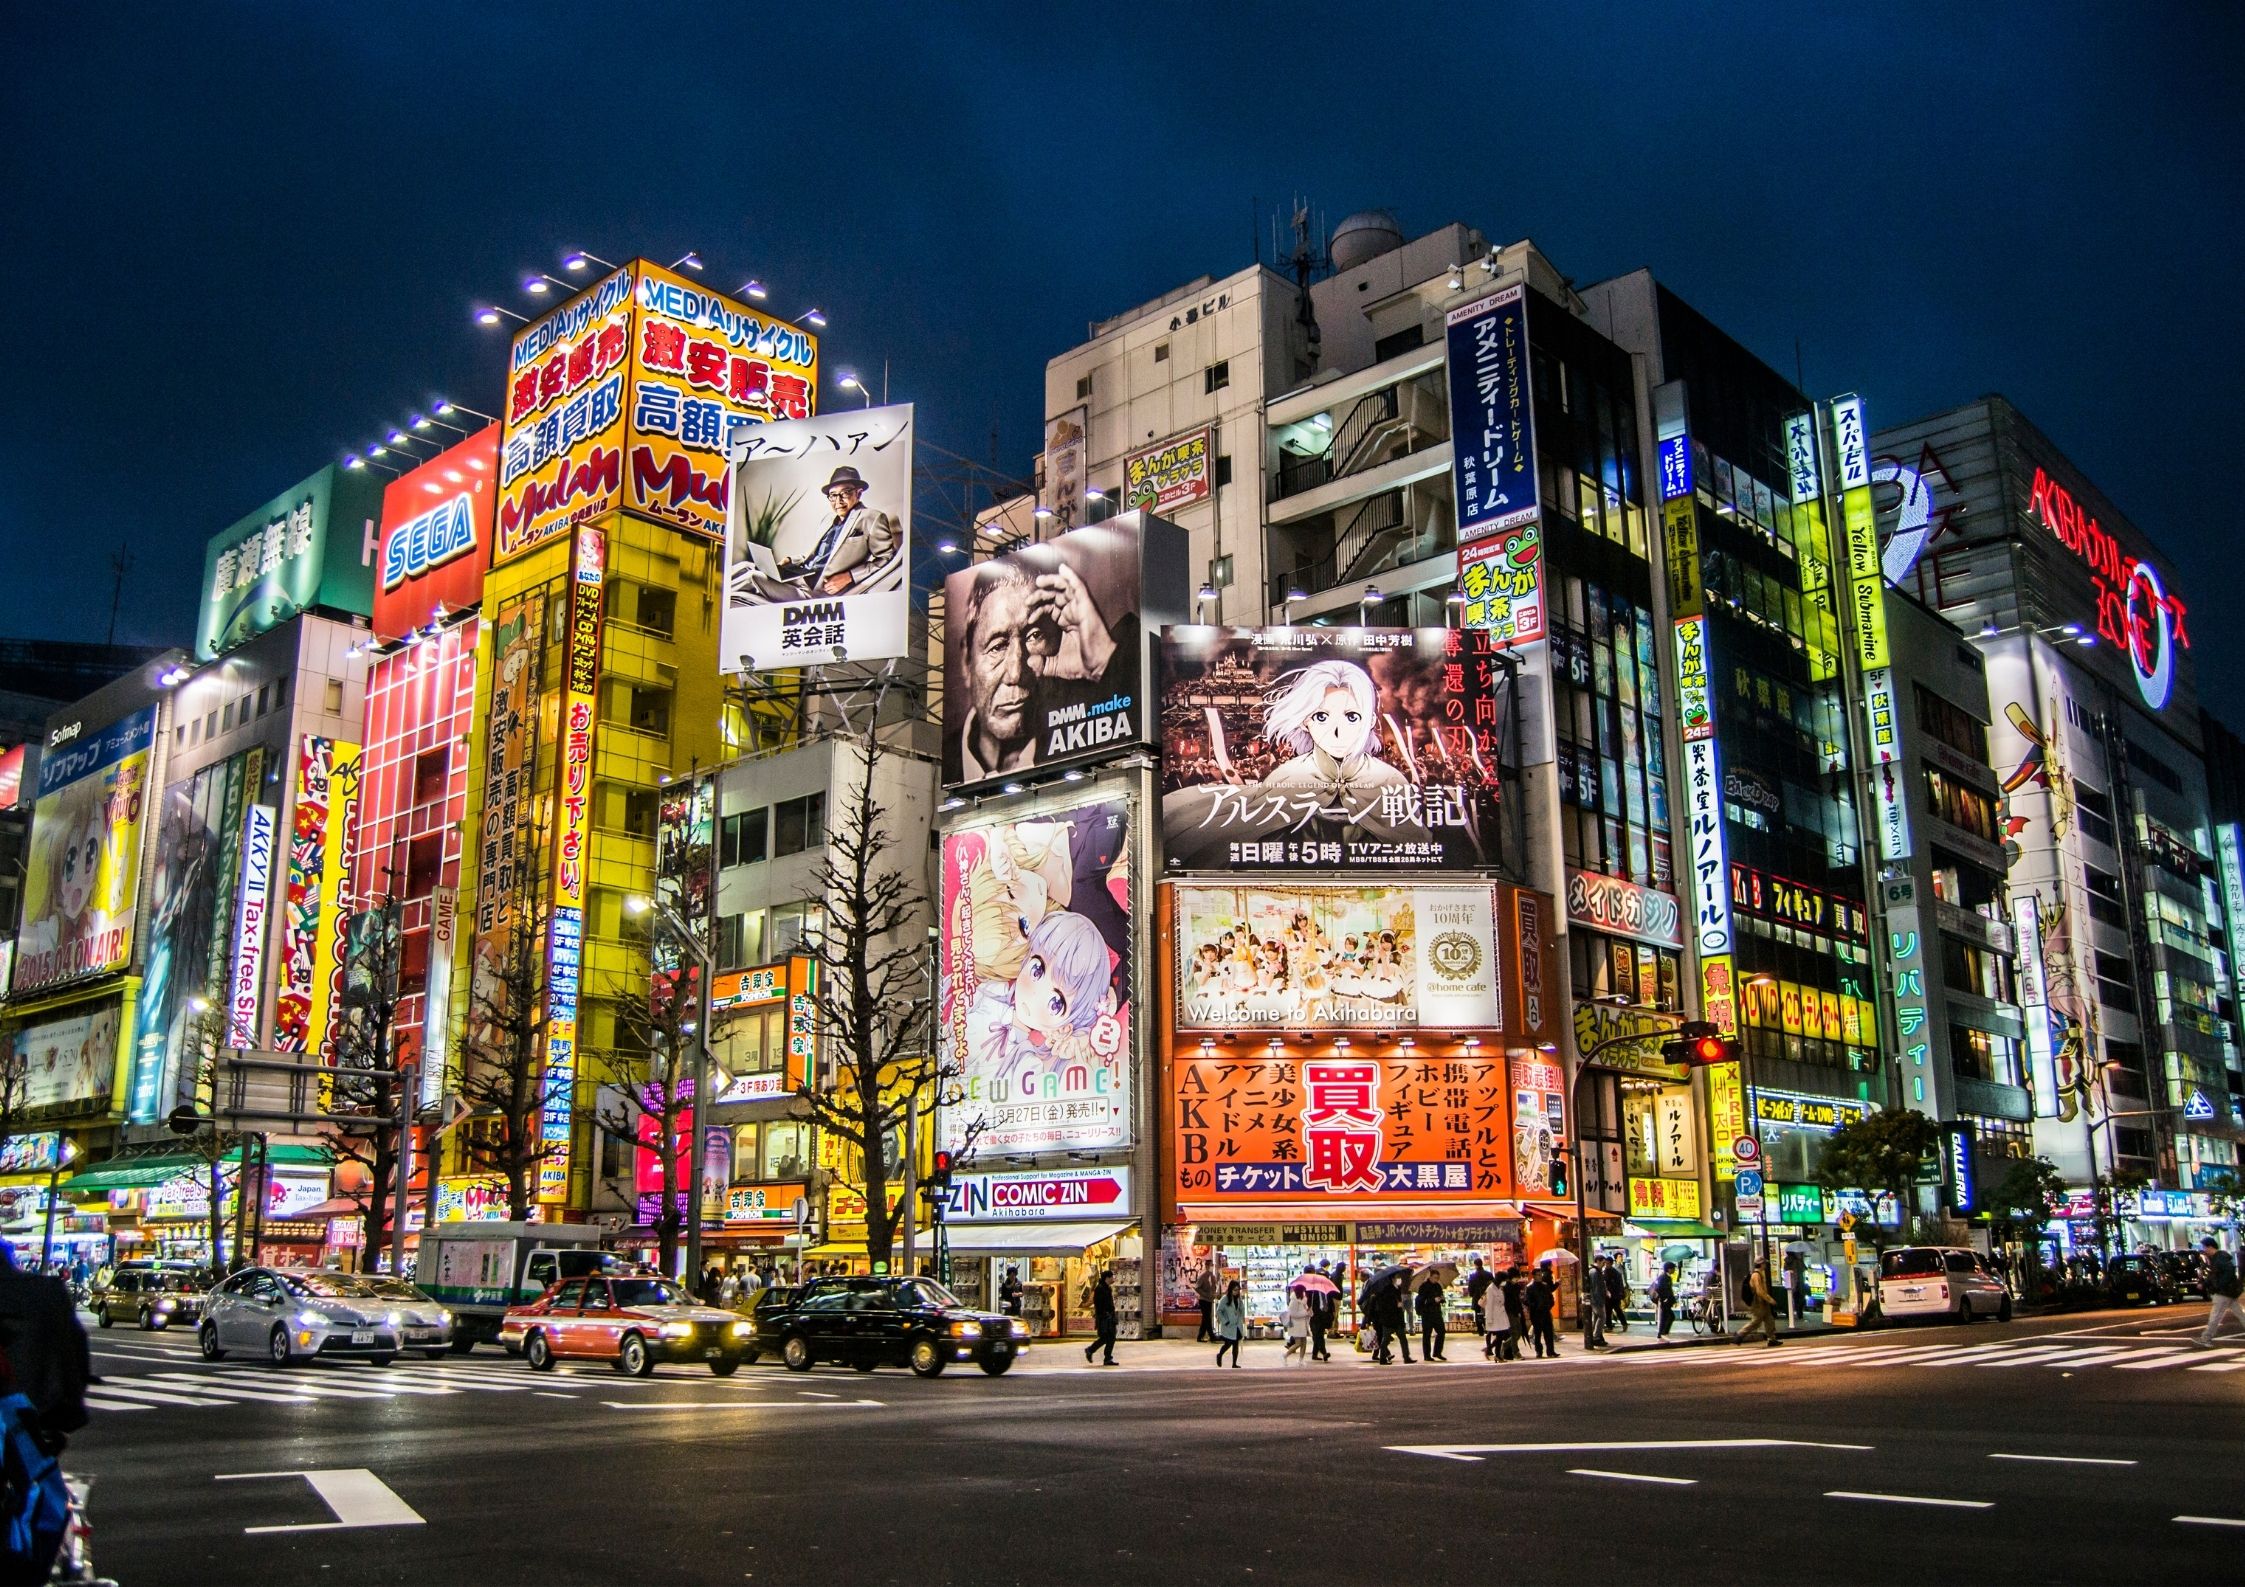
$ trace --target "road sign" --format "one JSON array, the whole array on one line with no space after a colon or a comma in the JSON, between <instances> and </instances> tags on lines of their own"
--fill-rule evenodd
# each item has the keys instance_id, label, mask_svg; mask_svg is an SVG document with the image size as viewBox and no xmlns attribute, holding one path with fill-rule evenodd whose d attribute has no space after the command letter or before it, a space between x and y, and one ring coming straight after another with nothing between
<instances>
[{"instance_id":1,"label":"road sign","mask_svg":"<svg viewBox=\"0 0 2245 1587\"><path fill-rule=\"evenodd\" d=\"M1740 1222L1757 1222L1761 1219L1763 1211L1763 1198L1759 1193L1753 1194L1739 1193L1736 1198L1737 1212Z\"/></svg>"},{"instance_id":2,"label":"road sign","mask_svg":"<svg viewBox=\"0 0 2245 1587\"><path fill-rule=\"evenodd\" d=\"M1763 1174L1757 1169L1741 1167L1736 1174L1736 1190L1741 1202L1750 1197L1758 1202L1763 1192Z\"/></svg>"},{"instance_id":3,"label":"road sign","mask_svg":"<svg viewBox=\"0 0 2245 1587\"><path fill-rule=\"evenodd\" d=\"M1760 1154L1759 1140L1752 1136L1740 1136L1732 1144L1732 1154L1740 1164L1748 1164L1758 1162Z\"/></svg>"}]
</instances>

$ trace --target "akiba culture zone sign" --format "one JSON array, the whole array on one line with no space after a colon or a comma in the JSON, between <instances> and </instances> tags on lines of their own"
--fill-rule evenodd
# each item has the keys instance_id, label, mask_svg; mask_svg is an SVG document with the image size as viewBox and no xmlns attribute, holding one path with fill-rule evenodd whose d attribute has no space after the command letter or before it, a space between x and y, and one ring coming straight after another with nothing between
<instances>
[{"instance_id":1,"label":"akiba culture zone sign","mask_svg":"<svg viewBox=\"0 0 2245 1587\"><path fill-rule=\"evenodd\" d=\"M2190 649L2185 602L2168 591L2154 566L2124 550L2116 537L2084 510L2070 491L2037 465L2028 503L2034 517L2088 567L2094 583L2097 638L2125 651L2142 698L2153 711L2164 707L2172 694L2176 648Z\"/></svg>"}]
</instances>

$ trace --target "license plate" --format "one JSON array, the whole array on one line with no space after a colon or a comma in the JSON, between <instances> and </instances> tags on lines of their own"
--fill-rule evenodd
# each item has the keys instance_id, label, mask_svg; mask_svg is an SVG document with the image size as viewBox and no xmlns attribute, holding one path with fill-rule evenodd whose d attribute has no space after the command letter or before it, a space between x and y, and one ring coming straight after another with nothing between
<instances>
[{"instance_id":1,"label":"license plate","mask_svg":"<svg viewBox=\"0 0 2245 1587\"><path fill-rule=\"evenodd\" d=\"M1002 1358L1011 1354L1013 1348L1010 1341L1001 1340L993 1343L991 1350L993 1356Z\"/></svg>"},{"instance_id":2,"label":"license plate","mask_svg":"<svg viewBox=\"0 0 2245 1587\"><path fill-rule=\"evenodd\" d=\"M356 1330L352 1333L351 1342L355 1345L372 1345L377 1337L373 1329L365 1330Z\"/></svg>"},{"instance_id":3,"label":"license plate","mask_svg":"<svg viewBox=\"0 0 2245 1587\"><path fill-rule=\"evenodd\" d=\"M724 1353L723 1348L716 1346L711 1346L705 1350L705 1356L710 1359L717 1359L722 1357Z\"/></svg>"}]
</instances>

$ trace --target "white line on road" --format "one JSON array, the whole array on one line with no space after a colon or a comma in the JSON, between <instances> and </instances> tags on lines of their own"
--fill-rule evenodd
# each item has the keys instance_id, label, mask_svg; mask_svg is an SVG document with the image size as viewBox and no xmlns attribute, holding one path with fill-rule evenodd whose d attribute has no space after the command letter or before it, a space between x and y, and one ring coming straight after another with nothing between
<instances>
[{"instance_id":1,"label":"white line on road","mask_svg":"<svg viewBox=\"0 0 2245 1587\"><path fill-rule=\"evenodd\" d=\"M1891 1503L1909 1505L1983 1510L1994 1507L1992 1502L1845 1490L1835 1490L1824 1493L1826 1498Z\"/></svg>"},{"instance_id":2,"label":"white line on road","mask_svg":"<svg viewBox=\"0 0 2245 1587\"><path fill-rule=\"evenodd\" d=\"M794 1409L843 1409L865 1407L885 1408L885 1402L865 1399L804 1405L781 1402L765 1402L741 1400L687 1402L626 1402L602 1401L610 1409L634 1411L665 1411L691 1409L765 1410Z\"/></svg>"},{"instance_id":3,"label":"white line on road","mask_svg":"<svg viewBox=\"0 0 2245 1587\"><path fill-rule=\"evenodd\" d=\"M84 1402L88 1409L102 1412L139 1411L154 1409L153 1405L102 1399L90 1393Z\"/></svg>"},{"instance_id":4,"label":"white line on road","mask_svg":"<svg viewBox=\"0 0 2245 1587\"><path fill-rule=\"evenodd\" d=\"M2114 1363L2114 1370L2135 1370L2140 1371L2153 1370L2180 1363L2193 1357L2195 1352L2186 1348L2181 1350L2165 1350L2141 1360Z\"/></svg>"},{"instance_id":5,"label":"white line on road","mask_svg":"<svg viewBox=\"0 0 2245 1587\"><path fill-rule=\"evenodd\" d=\"M2139 1463L2131 1459L2092 1457L2074 1457L2031 1454L1993 1453L1987 1458L2008 1461L2121 1467L2133 1467Z\"/></svg>"},{"instance_id":6,"label":"white line on road","mask_svg":"<svg viewBox=\"0 0 2245 1587\"><path fill-rule=\"evenodd\" d=\"M1716 1449L1807 1448L1859 1451L1868 1451L1876 1447L1869 1445L1762 1438L1652 1441L1611 1441L1564 1443L1472 1444L1417 1446L1384 1446L1388 1451L1477 1463L1490 1454L1527 1453L1588 1453L1628 1451Z\"/></svg>"},{"instance_id":7,"label":"white line on road","mask_svg":"<svg viewBox=\"0 0 2245 1587\"><path fill-rule=\"evenodd\" d=\"M2238 1528L2245 1528L2245 1519L2187 1515L2179 1515L2172 1518L2173 1524L2197 1525Z\"/></svg>"},{"instance_id":8,"label":"white line on road","mask_svg":"<svg viewBox=\"0 0 2245 1587\"><path fill-rule=\"evenodd\" d=\"M1569 1468L1569 1474L1595 1478L1652 1484L1680 1486L1696 1485L1697 1479L1622 1472L1590 1468Z\"/></svg>"},{"instance_id":9,"label":"white line on road","mask_svg":"<svg viewBox=\"0 0 2245 1587\"><path fill-rule=\"evenodd\" d=\"M532 1391L536 1397L560 1398L566 1400L573 1400L578 1397L574 1394L556 1391Z\"/></svg>"},{"instance_id":10,"label":"white line on road","mask_svg":"<svg viewBox=\"0 0 2245 1587\"><path fill-rule=\"evenodd\" d=\"M336 1517L335 1521L246 1527L246 1535L425 1524L424 1518L376 1476L366 1468L339 1468L278 1472L217 1474L215 1480L253 1480L300 1477L309 1484Z\"/></svg>"},{"instance_id":11,"label":"white line on road","mask_svg":"<svg viewBox=\"0 0 2245 1587\"><path fill-rule=\"evenodd\" d=\"M200 1397L154 1388L143 1387L111 1380L101 1385L101 1393L162 1404L202 1407L232 1403L224 1399Z\"/></svg>"},{"instance_id":12,"label":"white line on road","mask_svg":"<svg viewBox=\"0 0 2245 1587\"><path fill-rule=\"evenodd\" d=\"M834 1394L823 1393L819 1391L804 1390L799 1391L804 1397L831 1400L838 1399L842 1397Z\"/></svg>"}]
</instances>

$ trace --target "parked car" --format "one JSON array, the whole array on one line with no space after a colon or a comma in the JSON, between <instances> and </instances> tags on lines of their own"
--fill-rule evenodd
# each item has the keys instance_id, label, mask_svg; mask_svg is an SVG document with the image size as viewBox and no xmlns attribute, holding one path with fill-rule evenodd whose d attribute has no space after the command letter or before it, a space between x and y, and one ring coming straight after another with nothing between
<instances>
[{"instance_id":1,"label":"parked car","mask_svg":"<svg viewBox=\"0 0 2245 1587\"><path fill-rule=\"evenodd\" d=\"M148 1330L161 1330L175 1323L192 1324L200 1318L204 1304L204 1285L199 1271L189 1264L120 1263L105 1284L94 1286L89 1303L100 1326L106 1328L125 1322Z\"/></svg>"},{"instance_id":2,"label":"parked car","mask_svg":"<svg viewBox=\"0 0 2245 1587\"><path fill-rule=\"evenodd\" d=\"M1882 1315L1895 1319L1944 1316L1967 1324L1979 1315L2010 1321L2014 1302L2008 1285L1983 1255L1967 1248L1913 1246L1889 1249L1880 1256L1879 1303Z\"/></svg>"},{"instance_id":3,"label":"parked car","mask_svg":"<svg viewBox=\"0 0 2245 1587\"><path fill-rule=\"evenodd\" d=\"M953 1360L972 1360L989 1376L1004 1374L1027 1347L1029 1331L1025 1320L967 1308L941 1284L927 1277L828 1279L806 1286L789 1305L758 1312L756 1345L779 1355L789 1370L806 1371L822 1359L868 1372L883 1364L908 1365L922 1377L937 1377Z\"/></svg>"},{"instance_id":4,"label":"parked car","mask_svg":"<svg viewBox=\"0 0 2245 1587\"><path fill-rule=\"evenodd\" d=\"M627 1375L650 1375L658 1362L705 1361L713 1375L730 1377L747 1357L753 1323L737 1313L699 1303L674 1281L654 1276L593 1276L562 1280L537 1301L508 1309L500 1328L500 1342L512 1353L520 1353L533 1370L548 1371L562 1358L605 1360Z\"/></svg>"},{"instance_id":5,"label":"parked car","mask_svg":"<svg viewBox=\"0 0 2245 1587\"><path fill-rule=\"evenodd\" d=\"M2135 1253L2115 1257L2107 1267L2107 1299L2115 1305L2150 1305L2181 1299L2181 1292L2158 1253Z\"/></svg>"},{"instance_id":6,"label":"parked car","mask_svg":"<svg viewBox=\"0 0 2245 1587\"><path fill-rule=\"evenodd\" d=\"M290 1270L254 1266L231 1275L209 1294L198 1337L204 1359L217 1360L232 1352L258 1354L279 1368L321 1356L366 1358L378 1365L389 1365L405 1342L408 1330L403 1313L361 1276L332 1270Z\"/></svg>"},{"instance_id":7,"label":"parked car","mask_svg":"<svg viewBox=\"0 0 2245 1587\"><path fill-rule=\"evenodd\" d=\"M2200 1251L2192 1249L2157 1253L2157 1259L2178 1298L2207 1298L2209 1269L2206 1259Z\"/></svg>"}]
</instances>

